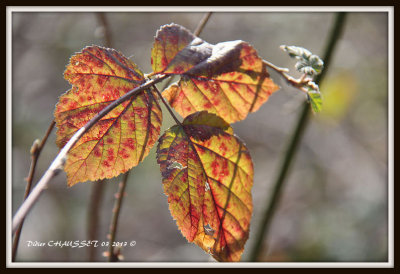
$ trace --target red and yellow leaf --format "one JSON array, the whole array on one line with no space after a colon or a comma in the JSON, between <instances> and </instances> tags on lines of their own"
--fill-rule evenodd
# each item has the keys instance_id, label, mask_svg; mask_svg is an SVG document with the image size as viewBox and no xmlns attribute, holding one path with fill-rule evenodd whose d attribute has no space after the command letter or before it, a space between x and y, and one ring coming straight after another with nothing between
<instances>
[{"instance_id":1,"label":"red and yellow leaf","mask_svg":"<svg viewBox=\"0 0 400 274\"><path fill-rule=\"evenodd\" d=\"M181 74L181 79L178 83L172 85L164 91L163 95L177 112L184 117L197 111L206 110L211 113L215 113L229 123L231 123L245 119L249 112L257 111L263 103L267 101L270 95L280 88L270 78L264 62L258 55L255 49L247 43L239 40L220 43L212 45L195 36L182 26L171 24L162 27L157 33L152 51L152 67L154 73L171 74Z\"/></svg>"},{"instance_id":2,"label":"red and yellow leaf","mask_svg":"<svg viewBox=\"0 0 400 274\"><path fill-rule=\"evenodd\" d=\"M249 152L243 143L234 135L231 126L218 116L202 111L190 115L184 119L182 126L176 125L167 130L158 142L157 157L162 174L164 191L168 198L170 211L179 228L188 241L195 243L219 261L239 261L249 234L249 228L252 211L252 203L251 190L253 182L253 165Z\"/></svg>"},{"instance_id":3,"label":"red and yellow leaf","mask_svg":"<svg viewBox=\"0 0 400 274\"><path fill-rule=\"evenodd\" d=\"M159 136L162 119L161 110L149 90L145 90L116 107L91 128L73 147L70 151L64 168L67 174L69 186L89 180L93 181L104 178L111 178L127 171L138 164L149 152ZM64 76L71 84L72 88L60 97L54 114L57 125L57 144L61 149L74 134L78 130L106 106L144 82L144 76L134 63L115 50L96 46L85 47L80 53L71 57L70 62L65 71Z\"/></svg>"}]
</instances>

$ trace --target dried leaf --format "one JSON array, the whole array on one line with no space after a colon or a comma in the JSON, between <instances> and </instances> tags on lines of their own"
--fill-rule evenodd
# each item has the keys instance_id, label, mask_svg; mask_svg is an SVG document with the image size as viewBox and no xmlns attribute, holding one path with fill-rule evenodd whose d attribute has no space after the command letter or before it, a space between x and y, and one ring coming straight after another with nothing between
<instances>
[{"instance_id":1,"label":"dried leaf","mask_svg":"<svg viewBox=\"0 0 400 274\"><path fill-rule=\"evenodd\" d=\"M267 101L270 95L280 88L270 79L265 65L254 48L247 43L239 40L220 43L212 45L195 36L182 26L171 24L162 27L157 33L152 51L152 65L154 73L171 74L178 74L182 76L178 84L174 84L164 91L163 95L177 112L184 117L197 111L206 110L211 113L215 113L229 123L231 123L245 119L249 112L257 111L263 103Z\"/></svg>"},{"instance_id":2,"label":"dried leaf","mask_svg":"<svg viewBox=\"0 0 400 274\"><path fill-rule=\"evenodd\" d=\"M150 91L146 90L119 105L104 117L85 134L81 138L68 153L68 158L64 169L67 173L69 186L89 180L95 180L114 177L137 165L147 154L159 136L162 119L162 114ZM115 50L96 46L89 46L76 55L72 56L64 74L65 79L71 83L72 88L60 97L54 114L57 125L57 144L61 149L74 134L78 130L106 106L126 93L144 82L144 76L134 63Z\"/></svg>"},{"instance_id":3,"label":"dried leaf","mask_svg":"<svg viewBox=\"0 0 400 274\"><path fill-rule=\"evenodd\" d=\"M249 228L252 211L252 205L251 190L253 182L253 165L249 152L243 143L234 135L231 126L218 116L202 111L190 115L184 119L183 126L176 125L166 131L159 141L157 152L157 157L162 174L164 191L167 196L170 210L179 228L188 241L195 243L219 261L239 261L249 234Z\"/></svg>"}]
</instances>

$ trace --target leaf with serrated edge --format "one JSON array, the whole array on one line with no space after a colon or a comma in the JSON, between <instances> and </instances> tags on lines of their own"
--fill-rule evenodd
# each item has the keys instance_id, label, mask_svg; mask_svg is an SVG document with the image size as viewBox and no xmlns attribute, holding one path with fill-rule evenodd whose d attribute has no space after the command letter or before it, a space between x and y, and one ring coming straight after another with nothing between
<instances>
[{"instance_id":1,"label":"leaf with serrated edge","mask_svg":"<svg viewBox=\"0 0 400 274\"><path fill-rule=\"evenodd\" d=\"M92 181L104 178L111 178L127 171L138 164L147 155L159 136L162 119L162 112L148 89L131 98L115 108L94 125L69 151L64 170L66 171L68 179L68 185L71 186L79 182ZM56 142L61 149L74 134L78 130L106 106L144 82L144 76L134 63L115 50L96 46L85 47L80 53L71 57L70 61L64 73L64 78L70 82L72 88L60 97L54 115L58 130Z\"/></svg>"},{"instance_id":2,"label":"leaf with serrated edge","mask_svg":"<svg viewBox=\"0 0 400 274\"><path fill-rule=\"evenodd\" d=\"M218 116L202 111L190 115L184 119L182 126L176 125L165 132L160 139L157 150L157 158L163 178L164 191L167 196L171 214L176 221L179 228L188 241L195 243L219 261L239 261L249 234L249 228L252 211L252 203L251 190L253 182L253 164L249 152L241 140L234 135L231 126Z\"/></svg>"},{"instance_id":3,"label":"leaf with serrated edge","mask_svg":"<svg viewBox=\"0 0 400 274\"><path fill-rule=\"evenodd\" d=\"M229 123L231 123L245 119L249 112L255 112L268 100L269 96L279 88L270 78L266 68L266 65L258 55L255 49L247 43L239 40L220 43L212 45L193 35L186 29L176 24L164 25L157 33L152 51L152 67L154 73L171 74L178 74L182 76L178 84L174 84L164 91L163 95L177 112L184 117L197 111L207 110L208 112L217 114Z\"/></svg>"}]
</instances>

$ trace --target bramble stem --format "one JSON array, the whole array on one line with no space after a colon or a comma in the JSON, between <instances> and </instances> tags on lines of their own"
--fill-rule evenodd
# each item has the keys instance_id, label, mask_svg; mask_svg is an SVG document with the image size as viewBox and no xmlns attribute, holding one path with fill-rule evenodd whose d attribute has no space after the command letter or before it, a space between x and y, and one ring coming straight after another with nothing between
<instances>
[{"instance_id":1,"label":"bramble stem","mask_svg":"<svg viewBox=\"0 0 400 274\"><path fill-rule=\"evenodd\" d=\"M27 184L26 186L23 200L27 200L26 199L30 193L33 179L40 154L45 144L55 125L54 119L50 124L42 140L43 141L36 140L33 144L30 151L31 155L31 164L28 176L26 180ZM23 218L15 233L12 249L12 261L15 261L21 233L24 221L24 218Z\"/></svg>"},{"instance_id":2,"label":"bramble stem","mask_svg":"<svg viewBox=\"0 0 400 274\"><path fill-rule=\"evenodd\" d=\"M17 211L12 221L12 232L15 233L15 231L32 207L37 201L43 190L48 187L49 181L58 174L58 173L63 167L66 160L66 156L68 152L85 133L103 117L120 104L136 95L143 90L171 76L168 75L163 75L161 74L130 91L108 105L80 129L76 132L58 154L35 187L31 193Z\"/></svg>"},{"instance_id":3,"label":"bramble stem","mask_svg":"<svg viewBox=\"0 0 400 274\"><path fill-rule=\"evenodd\" d=\"M107 180L99 180L94 182L91 188L91 194L89 203L88 207L87 218L87 234L88 240L98 240L99 216L99 212L101 208L101 203L106 183L104 182ZM92 245L88 247L88 261L95 261L96 257L96 247Z\"/></svg>"},{"instance_id":4,"label":"bramble stem","mask_svg":"<svg viewBox=\"0 0 400 274\"><path fill-rule=\"evenodd\" d=\"M168 111L174 120L178 125L182 126L182 124L175 115L169 105L165 100L160 92L155 85L153 86L156 92L166 108L167 108ZM155 100L157 104L158 104L157 100Z\"/></svg>"},{"instance_id":5,"label":"bramble stem","mask_svg":"<svg viewBox=\"0 0 400 274\"><path fill-rule=\"evenodd\" d=\"M104 29L104 34L105 46L108 47L112 47L112 35L109 26L107 18L105 13L101 12L97 12L99 13L96 13L98 21Z\"/></svg>"},{"instance_id":6,"label":"bramble stem","mask_svg":"<svg viewBox=\"0 0 400 274\"><path fill-rule=\"evenodd\" d=\"M113 244L115 241L118 221L122 203L124 195L125 195L125 190L130 171L127 171L123 176L123 178L119 185L118 193L116 194L116 198L113 210L111 225L110 224L109 242L108 257L109 262L115 262L119 261L118 255L120 255L118 253L114 253L114 248Z\"/></svg>"},{"instance_id":7,"label":"bramble stem","mask_svg":"<svg viewBox=\"0 0 400 274\"><path fill-rule=\"evenodd\" d=\"M271 221L275 212L281 196L288 171L298 146L299 145L309 119L310 108L307 102L304 102L302 110L299 116L297 124L294 130L283 159L281 165L278 175L273 186L270 200L266 204L262 221L260 226L256 232L254 245L250 253L250 261L256 261L261 253L264 240L266 238L270 228ZM316 77L315 83L320 84L328 69L333 52L343 30L345 21L346 13L338 13L335 19L334 25L331 31L325 51L324 58L323 57L325 69Z\"/></svg>"},{"instance_id":8,"label":"bramble stem","mask_svg":"<svg viewBox=\"0 0 400 274\"><path fill-rule=\"evenodd\" d=\"M199 36L203 29L207 23L212 14L212 12L209 12L205 14L199 23L194 32L195 37L196 36Z\"/></svg>"},{"instance_id":9,"label":"bramble stem","mask_svg":"<svg viewBox=\"0 0 400 274\"><path fill-rule=\"evenodd\" d=\"M289 84L296 88L297 88L305 92L307 92L307 90L303 88L311 79L306 77L308 75L304 74L303 74L301 78L297 79L294 78L287 74L286 72L290 71L286 68L277 67L277 66L265 60L263 60L263 63L269 67L273 69L281 75L287 82Z\"/></svg>"}]
</instances>

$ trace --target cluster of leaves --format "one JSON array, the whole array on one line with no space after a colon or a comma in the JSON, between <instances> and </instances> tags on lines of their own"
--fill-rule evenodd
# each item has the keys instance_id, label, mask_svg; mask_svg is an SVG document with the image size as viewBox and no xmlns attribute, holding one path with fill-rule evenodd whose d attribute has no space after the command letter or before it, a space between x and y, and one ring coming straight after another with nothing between
<instances>
[{"instance_id":1,"label":"cluster of leaves","mask_svg":"<svg viewBox=\"0 0 400 274\"><path fill-rule=\"evenodd\" d=\"M295 65L296 70L310 77L308 81L304 81L305 84L304 87L306 90L308 99L314 112L319 112L322 107L322 100L318 85L315 84L311 79L322 72L324 65L324 63L320 57L311 53L310 51L302 47L294 46L290 46L282 45L281 49L287 52L289 56L296 59L297 61Z\"/></svg>"},{"instance_id":2,"label":"cluster of leaves","mask_svg":"<svg viewBox=\"0 0 400 274\"><path fill-rule=\"evenodd\" d=\"M230 41L212 45L195 36L186 29L176 24L162 26L157 32L151 54L152 73L145 76L135 64L116 50L97 46L91 46L72 56L64 74L65 79L72 85L71 89L60 97L54 113L57 129L57 144L61 149L76 132L108 105L130 91L145 84L152 77L179 75L181 79L167 88L160 94L155 87L144 89L119 105L99 120L69 151L65 167L69 186L82 182L114 177L131 169L144 159L158 139L157 158L161 171L164 191L168 198L170 211L182 233L189 242L194 242L219 261L239 261L249 234L249 228L252 211L253 164L248 150L245 145L233 132L230 123L245 119L249 113L258 110L279 87L270 78L265 64L252 46L242 41ZM162 114L159 101L165 102L163 98L185 119L169 129L159 138L162 121ZM310 70L303 65L302 70Z\"/></svg>"}]
</instances>

